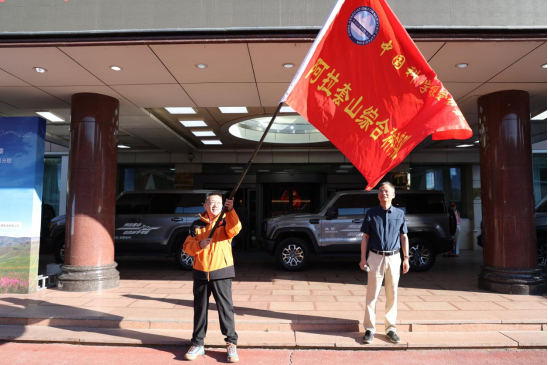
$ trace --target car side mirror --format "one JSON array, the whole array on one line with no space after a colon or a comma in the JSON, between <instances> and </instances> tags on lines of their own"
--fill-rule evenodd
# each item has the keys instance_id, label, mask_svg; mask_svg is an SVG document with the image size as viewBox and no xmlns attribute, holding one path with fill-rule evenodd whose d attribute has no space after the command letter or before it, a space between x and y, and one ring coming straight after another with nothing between
<instances>
[{"instance_id":1,"label":"car side mirror","mask_svg":"<svg viewBox=\"0 0 548 365\"><path fill-rule=\"evenodd\" d=\"M338 208L333 207L329 207L327 211L327 219L334 219L338 218Z\"/></svg>"}]
</instances>

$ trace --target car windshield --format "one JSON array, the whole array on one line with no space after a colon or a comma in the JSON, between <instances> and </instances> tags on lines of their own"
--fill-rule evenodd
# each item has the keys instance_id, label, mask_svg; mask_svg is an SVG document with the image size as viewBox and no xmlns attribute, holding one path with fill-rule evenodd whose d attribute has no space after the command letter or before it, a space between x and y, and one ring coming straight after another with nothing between
<instances>
[{"instance_id":1,"label":"car windshield","mask_svg":"<svg viewBox=\"0 0 548 365\"><path fill-rule=\"evenodd\" d=\"M325 201L324 204L314 211L314 214L318 214L327 207L332 200L333 200L333 196Z\"/></svg>"}]
</instances>

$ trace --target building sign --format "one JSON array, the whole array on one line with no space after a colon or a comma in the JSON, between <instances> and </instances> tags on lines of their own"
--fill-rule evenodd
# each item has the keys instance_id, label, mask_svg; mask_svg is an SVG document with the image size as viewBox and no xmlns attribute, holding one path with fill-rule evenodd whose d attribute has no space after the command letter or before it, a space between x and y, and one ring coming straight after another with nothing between
<instances>
[{"instance_id":1,"label":"building sign","mask_svg":"<svg viewBox=\"0 0 548 365\"><path fill-rule=\"evenodd\" d=\"M15 117L11 118L0 118L0 293L30 293L36 291L40 234L42 189L43 181L45 137L46 123L44 119L37 117Z\"/></svg>"}]
</instances>

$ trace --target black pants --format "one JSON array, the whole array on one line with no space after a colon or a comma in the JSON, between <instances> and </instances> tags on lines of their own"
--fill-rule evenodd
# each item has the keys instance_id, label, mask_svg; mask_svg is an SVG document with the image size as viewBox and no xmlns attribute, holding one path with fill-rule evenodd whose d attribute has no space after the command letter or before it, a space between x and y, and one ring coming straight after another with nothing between
<instances>
[{"instance_id":1,"label":"black pants","mask_svg":"<svg viewBox=\"0 0 548 365\"><path fill-rule=\"evenodd\" d=\"M235 328L234 314L232 296L232 278L222 279L209 281L195 280L193 285L194 301L194 328L191 343L196 346L203 346L207 330L209 297L213 293L219 316L220 325L222 334L226 336L225 341L236 345L238 337Z\"/></svg>"}]
</instances>

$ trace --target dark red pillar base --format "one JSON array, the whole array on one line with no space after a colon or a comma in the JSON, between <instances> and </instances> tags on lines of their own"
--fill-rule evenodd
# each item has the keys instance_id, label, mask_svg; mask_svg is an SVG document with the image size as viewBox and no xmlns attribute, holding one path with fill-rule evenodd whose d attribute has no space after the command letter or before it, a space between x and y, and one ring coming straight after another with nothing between
<instances>
[{"instance_id":1,"label":"dark red pillar base","mask_svg":"<svg viewBox=\"0 0 548 365\"><path fill-rule=\"evenodd\" d=\"M483 265L478 281L479 288L500 293L526 295L538 295L545 294L547 290L546 283L546 279L542 276L540 268L525 268L527 269L491 267Z\"/></svg>"}]
</instances>

